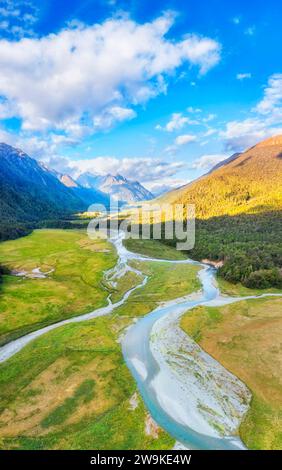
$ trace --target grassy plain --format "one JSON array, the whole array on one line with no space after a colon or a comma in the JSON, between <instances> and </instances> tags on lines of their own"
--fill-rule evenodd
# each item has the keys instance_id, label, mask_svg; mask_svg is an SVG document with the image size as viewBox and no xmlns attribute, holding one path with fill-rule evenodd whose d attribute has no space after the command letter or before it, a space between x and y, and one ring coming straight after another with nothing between
<instances>
[{"instance_id":1,"label":"grassy plain","mask_svg":"<svg viewBox=\"0 0 282 470\"><path fill-rule=\"evenodd\" d=\"M170 448L174 442L165 432L158 428L156 433L146 433L146 422L149 418L142 402L136 391L136 385L124 362L115 330L114 322L110 318L103 317L81 324L72 324L51 332L35 341L15 356L1 366L1 398L0 435L2 439L2 448L41 449L109 449Z\"/></svg>"},{"instance_id":2,"label":"grassy plain","mask_svg":"<svg viewBox=\"0 0 282 470\"><path fill-rule=\"evenodd\" d=\"M257 289L245 287L244 285L239 282L237 283L232 283L219 276L218 275L216 279L218 284L218 285L222 294L227 295L233 297L240 297L256 295L261 295L265 293L282 293L281 289L272 288L264 289Z\"/></svg>"},{"instance_id":3,"label":"grassy plain","mask_svg":"<svg viewBox=\"0 0 282 470\"><path fill-rule=\"evenodd\" d=\"M166 245L156 240L139 240L127 239L124 243L127 248L131 251L136 252L149 257L172 260L183 260L187 259L187 254L184 252L176 250L173 246ZM262 289L253 289L246 287L239 282L235 283L232 283L217 275L217 282L220 289L223 294L231 296L239 296L260 295L264 293L279 293L282 291L276 288Z\"/></svg>"},{"instance_id":4,"label":"grassy plain","mask_svg":"<svg viewBox=\"0 0 282 470\"><path fill-rule=\"evenodd\" d=\"M66 325L43 336L32 342L21 351L0 366L0 447L7 449L166 449L172 448L174 441L169 435L153 423L144 406L133 379L124 362L120 347L119 340L125 329L136 318L147 313L154 308L162 301L172 299L196 290L200 287L195 266L173 265L169 263L135 262L131 263L149 277L147 285L133 292L125 304L113 311L110 316L97 318L83 323ZM95 267L101 255L110 260L107 265L108 268L116 257L112 251L104 253L89 241L80 232L76 232L79 250L94 255L89 262L89 272L91 272L91 261ZM139 276L127 277L118 281L114 294L117 301L125 291L140 281ZM24 247L20 247L21 241L25 247L26 239L20 239L18 248L23 265L26 270L30 259L31 250L24 251L26 258L24 263L23 254ZM105 288L101 276L96 287L100 290L100 298L104 300L108 292ZM81 266L81 257L72 255L72 273ZM67 244L72 240L73 232L67 231L61 234ZM34 262L31 267L40 265L34 251ZM55 241L62 231L52 231ZM91 303L87 292L84 301ZM27 297L34 292L27 289ZM89 311L97 306L92 304ZM35 233L44 235L45 231ZM53 241L49 238L50 246Z\"/></svg>"},{"instance_id":5,"label":"grassy plain","mask_svg":"<svg viewBox=\"0 0 282 470\"><path fill-rule=\"evenodd\" d=\"M40 267L43 272L53 271L44 279L34 279L5 275L1 286L0 307L0 345L36 329L69 317L88 312L105 304L108 293L105 289L101 289L101 284L103 280L103 271L113 267L116 261L116 254L111 244L103 240L90 240L84 231L76 230L38 230L25 237L12 241L0 243L0 264L6 266L11 270L24 271L31 273L33 269Z\"/></svg>"},{"instance_id":6,"label":"grassy plain","mask_svg":"<svg viewBox=\"0 0 282 470\"><path fill-rule=\"evenodd\" d=\"M170 260L182 260L187 259L187 255L181 251L176 250L176 248L164 244L157 240L145 239L144 240L140 239L136 240L129 238L124 240L124 244L128 250L139 253L146 256L151 257Z\"/></svg>"},{"instance_id":7,"label":"grassy plain","mask_svg":"<svg viewBox=\"0 0 282 470\"><path fill-rule=\"evenodd\" d=\"M241 437L249 449L282 449L282 383L281 379L282 357L281 347L282 327L282 319L281 315L282 299L278 298L264 298L244 301L220 307L198 307L184 315L181 321L182 328L210 354L245 383L252 392L252 399L250 409L240 427Z\"/></svg>"}]
</instances>

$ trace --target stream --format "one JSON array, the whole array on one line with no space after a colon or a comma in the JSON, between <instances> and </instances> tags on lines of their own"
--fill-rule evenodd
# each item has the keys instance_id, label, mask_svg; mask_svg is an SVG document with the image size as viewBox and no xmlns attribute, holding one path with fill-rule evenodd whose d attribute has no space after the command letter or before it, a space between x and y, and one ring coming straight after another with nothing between
<instances>
[{"instance_id":1,"label":"stream","mask_svg":"<svg viewBox=\"0 0 282 470\"><path fill-rule=\"evenodd\" d=\"M215 280L215 268L189 259L177 261L155 259L130 252L123 246L124 232L113 234L111 241L116 248L118 256L117 266L105 273L106 279L112 283L127 271L132 270L143 277L142 282L125 293L121 300L113 304L109 294L107 306L95 310L89 313L64 320L35 331L8 343L0 348L0 362L6 361L33 340L50 331L67 324L89 320L103 315L107 315L127 301L131 293L147 283L148 278L128 264L129 260L162 262L176 264L189 264L200 266L199 277L202 287L200 292L173 300L164 303L128 328L121 339L123 355L126 363L137 383L139 391L153 419L175 439L183 449L217 449L228 450L245 449L244 445L235 433L249 406L251 395L247 387L206 353L178 327L179 319L184 312L199 305L221 305L255 297L255 296L236 298L221 296ZM276 294L265 294L261 296Z\"/></svg>"}]
</instances>

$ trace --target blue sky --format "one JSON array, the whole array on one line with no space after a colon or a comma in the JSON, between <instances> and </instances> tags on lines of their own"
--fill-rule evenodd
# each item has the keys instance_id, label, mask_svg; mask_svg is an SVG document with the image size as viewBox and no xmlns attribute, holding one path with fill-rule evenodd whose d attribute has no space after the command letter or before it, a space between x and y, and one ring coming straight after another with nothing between
<instances>
[{"instance_id":1,"label":"blue sky","mask_svg":"<svg viewBox=\"0 0 282 470\"><path fill-rule=\"evenodd\" d=\"M43 0L36 2L29 0L0 0L0 140L17 146L61 172L67 172L75 176L80 172L121 173L130 178L137 179L155 192L185 183L208 171L212 165L233 153L243 149L270 135L282 132L282 4L276 0L249 2L237 0L138 1L100 0Z\"/></svg>"}]
</instances>

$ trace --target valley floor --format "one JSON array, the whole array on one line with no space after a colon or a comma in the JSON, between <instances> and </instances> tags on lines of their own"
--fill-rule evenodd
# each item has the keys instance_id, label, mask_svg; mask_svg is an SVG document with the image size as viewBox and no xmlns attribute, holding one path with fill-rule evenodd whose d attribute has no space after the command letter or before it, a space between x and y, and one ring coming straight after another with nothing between
<instances>
[{"instance_id":1,"label":"valley floor","mask_svg":"<svg viewBox=\"0 0 282 470\"><path fill-rule=\"evenodd\" d=\"M88 312L105 304L108 293L103 287L103 271L109 269L115 265L117 257L112 245L103 240L89 240L83 231L77 230L37 230L28 236L11 241L7 241L0 244L0 264L8 268L14 275L3 275L3 281L0 287L0 344L4 344L27 333L69 317ZM38 279L29 277L38 267L42 273L48 273L45 278Z\"/></svg>"},{"instance_id":2,"label":"valley floor","mask_svg":"<svg viewBox=\"0 0 282 470\"><path fill-rule=\"evenodd\" d=\"M198 292L201 286L198 276L199 267L195 265L134 260L129 261L131 270L125 270L111 282L110 276L104 276L115 266L117 258L113 245L104 240L89 240L83 230L39 230L26 237L0 244L0 263L14 271L14 275L4 275L1 287L0 302L1 306L0 329L2 344L48 324L86 313L105 305L110 294L113 303L118 302L129 289L140 284L141 278L148 277L147 284L133 291L125 302L108 315L62 326L36 339L0 365L0 448L8 449L171 449L176 441L154 422L145 407L134 380L125 363L121 350L121 339L129 326L164 302ZM242 440L251 448L282 448L281 435L281 384L278 372L281 368L281 355L279 339L281 335L281 321L279 314L282 299L267 298L244 301L220 307L199 307L185 314L180 326L211 355L243 381L253 393L251 407L240 429ZM130 250L158 258L185 260L183 254L156 241L129 240L126 244ZM235 295L252 295L258 292L221 281L225 293ZM47 275L33 278L28 275L38 269Z\"/></svg>"},{"instance_id":3,"label":"valley floor","mask_svg":"<svg viewBox=\"0 0 282 470\"><path fill-rule=\"evenodd\" d=\"M132 265L149 277L147 285L131 294L127 302L115 310L112 315L61 327L35 340L0 366L0 440L2 448L41 449L51 448L70 449L171 449L176 441L155 424L146 410L137 390L136 384L125 364L120 348L119 339L125 329L139 316L144 315L156 307L161 301L169 300L199 289L200 285L197 277L198 267L160 263L136 262ZM2 288L2 302L6 302L6 309L1 319L4 326L9 319L10 334L23 333L25 328L34 329L38 324L38 318L51 322L47 307L58 302L61 308L56 311L56 319L90 311L104 303L110 291L115 302L127 289L141 282L137 276L127 274L119 279L114 287L103 281L103 271L112 267L117 260L111 244L105 241L90 242L83 231L42 230L14 242L6 242L1 245L2 263L4 258L10 268L29 271L39 266L43 272L51 267L55 270L47 278L33 279L5 276ZM14 282L19 282L20 296L11 301ZM65 290L70 294L70 298L60 295Z\"/></svg>"}]
</instances>

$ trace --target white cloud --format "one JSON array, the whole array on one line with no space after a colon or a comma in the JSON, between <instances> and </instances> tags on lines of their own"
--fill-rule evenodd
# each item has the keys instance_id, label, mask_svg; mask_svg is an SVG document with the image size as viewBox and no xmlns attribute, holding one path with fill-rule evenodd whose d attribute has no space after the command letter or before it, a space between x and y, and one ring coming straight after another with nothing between
<instances>
[{"instance_id":1,"label":"white cloud","mask_svg":"<svg viewBox=\"0 0 282 470\"><path fill-rule=\"evenodd\" d=\"M161 181L154 181L146 183L146 188L150 190L153 194L157 196L161 194L189 183L189 180L185 179L175 178L162 178Z\"/></svg>"},{"instance_id":2,"label":"white cloud","mask_svg":"<svg viewBox=\"0 0 282 470\"><path fill-rule=\"evenodd\" d=\"M0 16L7 17L15 17L19 16L21 12L19 11L21 10L17 9L8 8L8 6L4 7L1 7L0 10Z\"/></svg>"},{"instance_id":3,"label":"white cloud","mask_svg":"<svg viewBox=\"0 0 282 470\"><path fill-rule=\"evenodd\" d=\"M267 86L264 89L264 95L262 99L252 111L252 116L241 121L232 121L227 123L225 130L220 133L221 136L224 140L227 148L234 151L242 150L255 144L259 141L273 135L281 133L282 123L282 74L275 74L269 77Z\"/></svg>"},{"instance_id":4,"label":"white cloud","mask_svg":"<svg viewBox=\"0 0 282 470\"><path fill-rule=\"evenodd\" d=\"M251 118L241 121L233 121L228 123L226 127L225 131L221 132L221 136L225 141L227 149L235 151L241 151L258 143L259 141L271 136L282 133L282 127L271 126L271 120L265 120L255 117L257 118Z\"/></svg>"},{"instance_id":5,"label":"white cloud","mask_svg":"<svg viewBox=\"0 0 282 470\"><path fill-rule=\"evenodd\" d=\"M106 109L99 115L95 116L93 121L94 129L101 130L109 129L115 125L116 123L121 122L132 119L136 117L136 112L130 108L126 108L118 106L113 106L113 107Z\"/></svg>"},{"instance_id":6,"label":"white cloud","mask_svg":"<svg viewBox=\"0 0 282 470\"><path fill-rule=\"evenodd\" d=\"M159 159L149 158L125 158L119 159L115 157L103 156L95 158L82 160L73 160L68 162L68 171L75 177L84 172L90 172L103 175L108 174L115 174L119 173L130 179L137 179L142 182L147 182L168 178L174 176L179 171L185 167L187 163L181 162L167 162ZM59 165L61 165L61 163L58 159ZM56 165L54 161L52 165Z\"/></svg>"},{"instance_id":7,"label":"white cloud","mask_svg":"<svg viewBox=\"0 0 282 470\"><path fill-rule=\"evenodd\" d=\"M7 103L13 110L13 115L23 119L23 128L29 130L44 130L50 128L71 132L71 126L91 126L96 117L104 113L105 109L112 109L116 107L125 108L144 102L162 92L166 91L167 83L165 78L178 67L184 64L197 66L202 74L218 63L220 56L220 44L214 40L191 34L186 35L184 39L176 41L164 37L174 22L174 16L169 12L154 21L142 25L125 17L109 19L103 23L90 26L69 27L55 34L39 38L23 38L17 42L0 39L0 94L7 99Z\"/></svg>"},{"instance_id":8,"label":"white cloud","mask_svg":"<svg viewBox=\"0 0 282 470\"><path fill-rule=\"evenodd\" d=\"M52 145L50 140L45 140L34 136L27 138L17 134L9 132L3 129L0 129L0 142L4 142L14 147L19 148L31 156L31 157L39 159L43 158L55 150L56 145Z\"/></svg>"},{"instance_id":9,"label":"white cloud","mask_svg":"<svg viewBox=\"0 0 282 470\"><path fill-rule=\"evenodd\" d=\"M204 155L202 156L193 163L192 167L193 169L204 170L209 170L217 164L222 161L226 159L230 155L224 154L207 154L209 155Z\"/></svg>"},{"instance_id":10,"label":"white cloud","mask_svg":"<svg viewBox=\"0 0 282 470\"><path fill-rule=\"evenodd\" d=\"M203 110L199 108L195 108L191 106L187 108L187 111L190 113L201 113L202 111Z\"/></svg>"},{"instance_id":11,"label":"white cloud","mask_svg":"<svg viewBox=\"0 0 282 470\"><path fill-rule=\"evenodd\" d=\"M249 79L252 77L251 73L239 73L236 75L236 79L238 80L242 80Z\"/></svg>"},{"instance_id":12,"label":"white cloud","mask_svg":"<svg viewBox=\"0 0 282 470\"><path fill-rule=\"evenodd\" d=\"M181 114L183 113L173 113L170 121L163 127L159 125L156 126L156 129L160 130L164 130L170 132L182 129L189 121L190 120L186 117Z\"/></svg>"},{"instance_id":13,"label":"white cloud","mask_svg":"<svg viewBox=\"0 0 282 470\"><path fill-rule=\"evenodd\" d=\"M16 134L15 132L10 132L0 127L0 142L4 142L14 147L19 148L32 157L38 160L42 160L48 162L51 157L57 158L61 147L64 146L74 147L79 144L79 140L69 136L60 134L50 133L47 135L42 136L36 135L27 135L23 133Z\"/></svg>"},{"instance_id":14,"label":"white cloud","mask_svg":"<svg viewBox=\"0 0 282 470\"><path fill-rule=\"evenodd\" d=\"M9 145L13 145L13 142L15 142L15 138L14 138L13 134L10 133L5 130L6 129L0 128L0 140L1 144L3 142L9 144Z\"/></svg>"},{"instance_id":15,"label":"white cloud","mask_svg":"<svg viewBox=\"0 0 282 470\"><path fill-rule=\"evenodd\" d=\"M266 127L264 122L258 118L249 118L242 121L232 121L227 123L226 128L221 134L226 143L227 148L231 150L242 150L256 143L260 140L265 138L270 135L272 131L269 131Z\"/></svg>"},{"instance_id":16,"label":"white cloud","mask_svg":"<svg viewBox=\"0 0 282 470\"><path fill-rule=\"evenodd\" d=\"M217 133L218 131L217 129L213 128L209 128L203 135L204 137L208 137Z\"/></svg>"},{"instance_id":17,"label":"white cloud","mask_svg":"<svg viewBox=\"0 0 282 470\"><path fill-rule=\"evenodd\" d=\"M208 116L203 118L203 122L206 123L207 123L213 120L218 116L215 114L210 113L209 115L208 113Z\"/></svg>"},{"instance_id":18,"label":"white cloud","mask_svg":"<svg viewBox=\"0 0 282 470\"><path fill-rule=\"evenodd\" d=\"M178 151L179 150L177 146L175 145L168 145L164 150L164 152L168 154L170 156L175 156Z\"/></svg>"},{"instance_id":19,"label":"white cloud","mask_svg":"<svg viewBox=\"0 0 282 470\"><path fill-rule=\"evenodd\" d=\"M12 35L14 39L20 38L26 36L34 36L34 33L31 27L38 19L38 8L35 3L28 0L1 0L0 17L7 21L2 21L3 24L7 23L7 27L2 29L6 29L5 34L9 37Z\"/></svg>"},{"instance_id":20,"label":"white cloud","mask_svg":"<svg viewBox=\"0 0 282 470\"><path fill-rule=\"evenodd\" d=\"M175 140L175 145L180 146L186 145L186 144L190 143L195 142L197 138L196 137L195 135L187 134L186 134L178 136Z\"/></svg>"},{"instance_id":21,"label":"white cloud","mask_svg":"<svg viewBox=\"0 0 282 470\"><path fill-rule=\"evenodd\" d=\"M188 124L193 125L199 125L200 121L196 119L192 119L186 116L185 115L184 117L182 113L173 113L170 120L164 127L160 125L157 125L156 128L157 130L161 130L169 132L180 130Z\"/></svg>"},{"instance_id":22,"label":"white cloud","mask_svg":"<svg viewBox=\"0 0 282 470\"><path fill-rule=\"evenodd\" d=\"M0 29L7 30L9 26L9 22L6 20L4 20L0 22Z\"/></svg>"},{"instance_id":23,"label":"white cloud","mask_svg":"<svg viewBox=\"0 0 282 470\"><path fill-rule=\"evenodd\" d=\"M268 83L264 90L264 96L262 100L258 104L255 109L259 113L264 115L272 113L282 107L282 74L274 74L269 78Z\"/></svg>"}]
</instances>

